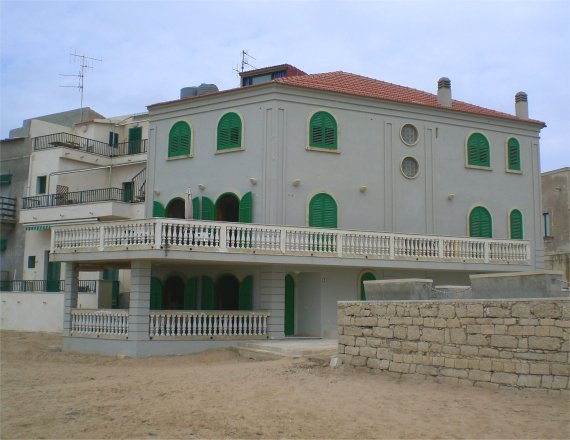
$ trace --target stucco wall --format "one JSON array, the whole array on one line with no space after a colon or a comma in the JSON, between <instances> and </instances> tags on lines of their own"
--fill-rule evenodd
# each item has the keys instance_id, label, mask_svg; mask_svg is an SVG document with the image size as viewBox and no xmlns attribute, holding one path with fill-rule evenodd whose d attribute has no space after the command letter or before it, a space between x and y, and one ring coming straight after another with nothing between
<instances>
[{"instance_id":1,"label":"stucco wall","mask_svg":"<svg viewBox=\"0 0 570 440\"><path fill-rule=\"evenodd\" d=\"M384 370L395 373L434 376L446 381L464 383L487 387L510 386L556 390L569 389L570 366L569 362L570 340L570 299L524 300L394 301L338 302L339 345L338 350L345 364L375 370Z\"/></svg>"},{"instance_id":2,"label":"stucco wall","mask_svg":"<svg viewBox=\"0 0 570 440\"><path fill-rule=\"evenodd\" d=\"M63 307L64 293L48 293L30 292L26 293L2 292L0 295L0 330L55 332L61 332L63 323ZM83 308L92 309L97 308L97 294L80 294L78 300L78 307Z\"/></svg>"}]
</instances>

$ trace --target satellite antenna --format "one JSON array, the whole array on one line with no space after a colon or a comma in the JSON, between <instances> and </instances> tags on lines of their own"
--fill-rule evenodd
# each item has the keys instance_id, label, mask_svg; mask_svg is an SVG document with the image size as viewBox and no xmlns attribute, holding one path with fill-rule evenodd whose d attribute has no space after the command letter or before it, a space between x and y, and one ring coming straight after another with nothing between
<instances>
[{"instance_id":1,"label":"satellite antenna","mask_svg":"<svg viewBox=\"0 0 570 440\"><path fill-rule=\"evenodd\" d=\"M80 70L78 74L60 74L60 76L73 77L78 77L78 85L64 85L59 87L65 87L78 88L80 92L80 105L81 111L80 122L83 122L83 107L84 85L84 80L85 74L87 69L93 69L93 64L95 61L102 62L102 59L94 58L79 54L75 52L70 54L70 55L80 62Z\"/></svg>"}]
</instances>

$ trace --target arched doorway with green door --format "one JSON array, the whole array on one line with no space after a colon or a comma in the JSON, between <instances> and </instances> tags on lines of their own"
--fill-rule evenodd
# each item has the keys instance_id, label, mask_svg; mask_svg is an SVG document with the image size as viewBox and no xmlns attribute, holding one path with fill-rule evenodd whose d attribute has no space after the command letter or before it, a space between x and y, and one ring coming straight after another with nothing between
<instances>
[{"instance_id":1,"label":"arched doorway with green door","mask_svg":"<svg viewBox=\"0 0 570 440\"><path fill-rule=\"evenodd\" d=\"M167 218L184 219L185 217L185 201L181 198L177 197L169 201L165 209L165 215Z\"/></svg>"},{"instance_id":2,"label":"arched doorway with green door","mask_svg":"<svg viewBox=\"0 0 570 440\"><path fill-rule=\"evenodd\" d=\"M216 200L215 207L215 220L219 221L232 222L239 222L239 210L240 200L235 194L231 193L224 193Z\"/></svg>"},{"instance_id":3,"label":"arched doorway with green door","mask_svg":"<svg viewBox=\"0 0 570 440\"><path fill-rule=\"evenodd\" d=\"M184 310L184 301L185 283L181 276L177 275L171 275L165 280L163 288L163 305L164 309L169 310Z\"/></svg>"},{"instance_id":4,"label":"arched doorway with green door","mask_svg":"<svg viewBox=\"0 0 570 440\"><path fill-rule=\"evenodd\" d=\"M338 220L337 204L333 197L325 193L320 193L313 196L309 202L308 223L310 227L327 228L337 228Z\"/></svg>"},{"instance_id":5,"label":"arched doorway with green door","mask_svg":"<svg viewBox=\"0 0 570 440\"><path fill-rule=\"evenodd\" d=\"M364 301L366 300L366 296L364 286L364 281L371 281L376 280L376 276L371 272L369 271L365 271L363 272L362 272L359 278L359 299L363 301Z\"/></svg>"}]
</instances>

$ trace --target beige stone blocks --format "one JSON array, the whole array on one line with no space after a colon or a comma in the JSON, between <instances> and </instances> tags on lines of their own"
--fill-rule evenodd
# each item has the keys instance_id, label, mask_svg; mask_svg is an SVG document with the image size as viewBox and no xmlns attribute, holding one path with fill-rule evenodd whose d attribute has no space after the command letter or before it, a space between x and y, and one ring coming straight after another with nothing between
<instances>
[{"instance_id":1,"label":"beige stone blocks","mask_svg":"<svg viewBox=\"0 0 570 440\"><path fill-rule=\"evenodd\" d=\"M386 371L390 375L412 374L416 376L436 376L440 382L471 384L492 389L502 386L541 389L555 394L569 389L570 365L570 301L558 299L527 300L473 300L439 301L341 302L338 308L338 351L346 365Z\"/></svg>"}]
</instances>

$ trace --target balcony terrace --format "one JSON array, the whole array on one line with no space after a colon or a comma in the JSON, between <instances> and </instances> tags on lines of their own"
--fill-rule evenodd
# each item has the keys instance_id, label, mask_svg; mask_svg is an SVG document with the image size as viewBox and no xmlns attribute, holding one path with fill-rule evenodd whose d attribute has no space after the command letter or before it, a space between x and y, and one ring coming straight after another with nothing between
<instances>
[{"instance_id":1,"label":"balcony terrace","mask_svg":"<svg viewBox=\"0 0 570 440\"><path fill-rule=\"evenodd\" d=\"M396 267L419 268L423 267L446 268L481 270L505 266L505 270L513 270L513 264L522 270L531 263L531 250L529 241L437 236L300 227L167 219L145 219L136 221L104 222L56 227L52 229L52 242L51 249L53 261L84 261L104 259L129 260L136 258L148 259L197 260L216 262L224 261L257 264L314 264L339 266Z\"/></svg>"},{"instance_id":2,"label":"balcony terrace","mask_svg":"<svg viewBox=\"0 0 570 440\"><path fill-rule=\"evenodd\" d=\"M16 199L8 197L0 197L0 221L14 222L16 219Z\"/></svg>"},{"instance_id":3,"label":"balcony terrace","mask_svg":"<svg viewBox=\"0 0 570 440\"><path fill-rule=\"evenodd\" d=\"M66 133L57 133L33 138L33 150L38 151L56 148L63 148L90 153L96 155L108 157L117 157L138 154L147 152L147 139L129 141L110 145L107 143Z\"/></svg>"}]
</instances>

